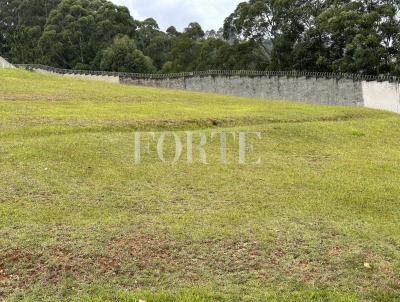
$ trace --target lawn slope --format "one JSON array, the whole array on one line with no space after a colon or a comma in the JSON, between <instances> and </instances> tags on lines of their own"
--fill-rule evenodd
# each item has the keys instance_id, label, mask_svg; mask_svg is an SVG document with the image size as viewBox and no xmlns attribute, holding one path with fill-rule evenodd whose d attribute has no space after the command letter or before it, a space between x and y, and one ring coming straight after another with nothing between
<instances>
[{"instance_id":1,"label":"lawn slope","mask_svg":"<svg viewBox=\"0 0 400 302\"><path fill-rule=\"evenodd\" d=\"M395 114L361 108L322 106L276 101L269 101L77 80L16 70L0 70L0 299L11 301L186 301L400 301L400 118ZM208 145L209 164L186 164L184 158L172 166L147 157L141 165L133 165L134 131L146 131L260 131L263 139L256 144L263 161L260 165L239 165L236 160L235 143L229 140L230 163L225 166L216 160L219 155L218 143Z\"/></svg>"}]
</instances>

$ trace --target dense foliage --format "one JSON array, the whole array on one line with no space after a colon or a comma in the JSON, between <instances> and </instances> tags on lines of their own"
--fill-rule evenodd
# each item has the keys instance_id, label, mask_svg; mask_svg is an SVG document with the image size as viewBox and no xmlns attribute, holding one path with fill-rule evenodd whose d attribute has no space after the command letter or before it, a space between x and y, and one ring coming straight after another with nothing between
<instances>
[{"instance_id":1,"label":"dense foliage","mask_svg":"<svg viewBox=\"0 0 400 302\"><path fill-rule=\"evenodd\" d=\"M155 20L150 18L143 21L134 20L126 7L118 6L106 0L0 0L0 54L15 63L40 63L58 67L78 69L100 69L131 72L174 72L213 69L296 70L350 72L372 74L400 74L399 60L400 56L400 0L251 0L241 3L231 15L227 17L221 30L204 32L199 23L191 22L183 32L178 32L173 26L162 32Z\"/></svg>"},{"instance_id":2,"label":"dense foliage","mask_svg":"<svg viewBox=\"0 0 400 302\"><path fill-rule=\"evenodd\" d=\"M270 69L291 70L333 71L340 72L357 72L370 74L399 73L400 27L399 19L400 9L400 0L250 0L239 5L233 14L226 19L224 27L225 37L233 37L237 39L252 40L262 42L268 40L272 42Z\"/></svg>"}]
</instances>

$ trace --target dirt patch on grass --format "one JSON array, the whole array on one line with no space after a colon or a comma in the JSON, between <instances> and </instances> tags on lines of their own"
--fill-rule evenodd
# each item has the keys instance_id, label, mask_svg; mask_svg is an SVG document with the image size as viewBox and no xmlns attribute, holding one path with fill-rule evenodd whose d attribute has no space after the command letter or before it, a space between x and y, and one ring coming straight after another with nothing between
<instances>
[{"instance_id":1,"label":"dirt patch on grass","mask_svg":"<svg viewBox=\"0 0 400 302\"><path fill-rule=\"evenodd\" d=\"M123 272L134 275L142 271L168 273L174 274L178 279L189 280L193 281L202 279L205 275L218 275L233 274L239 272L247 274L252 271L256 271L261 264L261 260L259 248L255 242L233 241L228 240L197 242L178 242L166 237L155 237L144 235L140 235L127 238L121 238L109 244L109 254L124 260L129 259L129 262L124 262L121 268Z\"/></svg>"},{"instance_id":2,"label":"dirt patch on grass","mask_svg":"<svg viewBox=\"0 0 400 302\"><path fill-rule=\"evenodd\" d=\"M0 250L0 296L7 296L17 289L27 289L39 282L51 285L61 284L67 277L82 283L87 283L104 281L118 284L120 279L129 280L123 285L133 289L151 286L197 283L212 282L221 286L227 282L241 284L253 281L277 284L292 282L306 284L310 286L349 286L348 282L352 279L351 287L366 291L374 289L394 290L390 285L400 284L400 279L389 262L370 252L366 254L358 253L360 259L348 255L349 247L333 241L316 245L306 240L290 238L278 238L268 246L253 240L233 240L229 239L194 242L186 240L178 241L165 235L156 236L140 233L124 235L99 244L95 252L90 252L60 244L47 249L33 250ZM368 269L364 267L363 259L371 262L374 268Z\"/></svg>"},{"instance_id":3,"label":"dirt patch on grass","mask_svg":"<svg viewBox=\"0 0 400 302\"><path fill-rule=\"evenodd\" d=\"M61 283L67 276L85 282L124 276L132 278L132 284L139 286L146 286L143 282L149 278L157 283L166 275L174 275L177 281L190 281L205 280L205 276L219 276L240 274L249 278L261 267L262 259L259 245L255 242L224 240L200 242L176 241L165 236L157 237L141 234L136 234L128 237L124 236L109 242L101 248L99 253L85 253L78 250L64 246L55 246L42 250L27 250L17 249L0 251L0 267L3 273L4 279L10 276L16 276L0 292L2 296L9 294L17 288L22 289L29 288L38 282L56 285Z\"/></svg>"},{"instance_id":4,"label":"dirt patch on grass","mask_svg":"<svg viewBox=\"0 0 400 302\"><path fill-rule=\"evenodd\" d=\"M0 265L3 278L6 282L0 291L0 297L11 293L16 289L26 289L39 282L46 284L59 284L68 276L76 279L85 280L87 277L90 281L106 273L112 273L117 266L114 258L101 255L88 255L80 254L79 251L70 250L60 247L54 247L47 250L35 251L15 250L0 251Z\"/></svg>"}]
</instances>

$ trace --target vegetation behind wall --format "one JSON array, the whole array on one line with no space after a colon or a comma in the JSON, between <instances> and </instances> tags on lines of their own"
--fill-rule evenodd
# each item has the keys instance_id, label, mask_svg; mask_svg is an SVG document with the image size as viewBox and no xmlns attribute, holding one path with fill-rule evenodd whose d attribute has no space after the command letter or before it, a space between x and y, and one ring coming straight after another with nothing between
<instances>
[{"instance_id":1,"label":"vegetation behind wall","mask_svg":"<svg viewBox=\"0 0 400 302\"><path fill-rule=\"evenodd\" d=\"M116 5L106 0L10 0L0 2L0 55L15 63L36 63L69 69L102 70L125 72L166 73L217 69L228 70L272 70L358 73L373 75L399 75L400 37L400 3L395 0L293 0L285 1L263 0L251 0L241 3L225 21L222 29L205 32L198 23L193 22L181 33L171 26L165 31L161 30L155 20L151 18L142 21L134 20L126 7Z\"/></svg>"}]
</instances>

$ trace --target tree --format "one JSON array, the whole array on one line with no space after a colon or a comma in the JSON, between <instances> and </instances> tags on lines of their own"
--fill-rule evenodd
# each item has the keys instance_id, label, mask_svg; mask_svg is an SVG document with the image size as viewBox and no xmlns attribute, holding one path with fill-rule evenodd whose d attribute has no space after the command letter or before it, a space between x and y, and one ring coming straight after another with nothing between
<instances>
[{"instance_id":1,"label":"tree","mask_svg":"<svg viewBox=\"0 0 400 302\"><path fill-rule=\"evenodd\" d=\"M197 59L200 55L202 40L205 34L201 27L198 23L193 22L186 28L183 33L179 35L174 39L174 43L171 51L173 60L172 61L172 66L171 71L177 72L197 70Z\"/></svg>"},{"instance_id":2,"label":"tree","mask_svg":"<svg viewBox=\"0 0 400 302\"><path fill-rule=\"evenodd\" d=\"M210 30L206 31L205 35L205 39L213 38L215 39L224 40L224 35L223 28L221 28L217 31L213 30Z\"/></svg>"},{"instance_id":3,"label":"tree","mask_svg":"<svg viewBox=\"0 0 400 302\"><path fill-rule=\"evenodd\" d=\"M9 53L11 49L12 45L12 37L16 27L17 26L15 21L17 18L17 12L20 1L12 0L14 1L0 1L0 53L2 56L9 57Z\"/></svg>"},{"instance_id":4,"label":"tree","mask_svg":"<svg viewBox=\"0 0 400 302\"><path fill-rule=\"evenodd\" d=\"M174 37L178 37L181 33L180 34L174 26L171 26L167 28L166 32L168 36L174 38Z\"/></svg>"},{"instance_id":5,"label":"tree","mask_svg":"<svg viewBox=\"0 0 400 302\"><path fill-rule=\"evenodd\" d=\"M219 69L225 62L219 61L219 56L220 50L223 46L228 45L225 41L219 39L213 38L209 38L201 44L199 55L197 59L196 70L210 70Z\"/></svg>"},{"instance_id":6,"label":"tree","mask_svg":"<svg viewBox=\"0 0 400 302\"><path fill-rule=\"evenodd\" d=\"M150 44L153 38L159 34L160 32L159 27L156 21L152 18L147 18L147 19L143 21L138 23L138 29L135 34L135 39L137 43L138 48L142 50L146 49Z\"/></svg>"},{"instance_id":7,"label":"tree","mask_svg":"<svg viewBox=\"0 0 400 302\"><path fill-rule=\"evenodd\" d=\"M128 11L125 7L119 7L105 0L63 0L52 12L48 19L44 32L39 42L43 54L45 54L43 60L52 65L67 68L81 68L94 69L99 68L100 57L103 49L110 45L115 35L120 34L133 35L135 28L135 23Z\"/></svg>"},{"instance_id":8,"label":"tree","mask_svg":"<svg viewBox=\"0 0 400 302\"><path fill-rule=\"evenodd\" d=\"M325 46L328 50L324 59L332 65L332 70L342 72L358 72L368 74L374 74L389 73L395 70L396 55L399 49L395 47L398 43L399 21L397 17L399 13L399 6L393 1L375 0L377 1L363 1L362 0L349 2L345 1L335 3L320 15L317 20L317 25L327 41Z\"/></svg>"},{"instance_id":9,"label":"tree","mask_svg":"<svg viewBox=\"0 0 400 302\"><path fill-rule=\"evenodd\" d=\"M140 50L147 56L151 58L157 70L161 70L163 65L169 60L171 59L171 52L173 41L173 37L168 34L161 31L156 21L152 17L138 23L138 29L135 34L135 39L137 47ZM170 28L171 32L174 29Z\"/></svg>"},{"instance_id":10,"label":"tree","mask_svg":"<svg viewBox=\"0 0 400 302\"><path fill-rule=\"evenodd\" d=\"M287 0L283 1L269 0L251 0L247 3L245 2L238 5L237 9L225 20L224 27L224 37L236 40L254 41L259 43L266 51L271 53L271 60L270 69L289 70L293 69L295 63L293 53L297 45L303 41L307 32L314 27L315 18L322 11L325 2L321 0ZM269 40L272 44L272 50L268 48Z\"/></svg>"},{"instance_id":11,"label":"tree","mask_svg":"<svg viewBox=\"0 0 400 302\"><path fill-rule=\"evenodd\" d=\"M101 69L104 70L120 72L147 73L151 73L155 72L155 69L150 58L144 55L141 51L137 49L135 42L127 36L117 36L114 40L112 45L103 51L102 57L100 65Z\"/></svg>"},{"instance_id":12,"label":"tree","mask_svg":"<svg viewBox=\"0 0 400 302\"><path fill-rule=\"evenodd\" d=\"M239 4L233 13L226 18L223 29L204 32L199 23L193 22L180 34L173 25L163 32L152 17L140 22L133 19L126 7L116 5L106 0L0 0L0 54L16 63L41 63L57 67L80 69L101 69L101 65L113 69L123 69L125 60L129 61L129 70L137 70L145 66L144 70L154 70L166 72L175 72L210 69L235 69L321 71L349 72L369 74L389 74L400 75L400 0L250 0ZM115 53L117 49L126 53L121 60ZM122 42L121 36L126 36L129 41ZM136 45L130 45L132 38ZM121 41L114 40L118 36ZM149 65L149 57L153 63Z\"/></svg>"},{"instance_id":13,"label":"tree","mask_svg":"<svg viewBox=\"0 0 400 302\"><path fill-rule=\"evenodd\" d=\"M201 27L199 23L195 22L193 22L188 25L188 27L184 29L183 35L186 39L187 38L198 41L203 39L205 36L205 34Z\"/></svg>"},{"instance_id":14,"label":"tree","mask_svg":"<svg viewBox=\"0 0 400 302\"><path fill-rule=\"evenodd\" d=\"M196 65L197 59L200 53L201 43L186 37L179 37L176 41L172 49L172 69L174 72L189 71L196 70Z\"/></svg>"},{"instance_id":15,"label":"tree","mask_svg":"<svg viewBox=\"0 0 400 302\"><path fill-rule=\"evenodd\" d=\"M99 0L92 3L86 0L63 0L57 8L51 13L44 32L40 40L40 47L53 65L68 68L73 68L78 64L89 67L92 60L97 52L91 44L92 40L91 37L96 30L96 26L94 9L99 10L101 3Z\"/></svg>"},{"instance_id":16,"label":"tree","mask_svg":"<svg viewBox=\"0 0 400 302\"><path fill-rule=\"evenodd\" d=\"M9 57L10 61L21 63L32 63L36 61L39 55L37 44L50 13L53 8L57 6L60 0L10 0L6 1L0 1L0 54Z\"/></svg>"},{"instance_id":17,"label":"tree","mask_svg":"<svg viewBox=\"0 0 400 302\"><path fill-rule=\"evenodd\" d=\"M166 34L162 32L158 32L151 40L149 44L143 51L145 55L150 57L153 61L153 63L157 70L161 70L164 64L172 59L172 53L173 39Z\"/></svg>"},{"instance_id":18,"label":"tree","mask_svg":"<svg viewBox=\"0 0 400 302\"><path fill-rule=\"evenodd\" d=\"M265 70L270 62L270 58L268 53L265 50L260 44L254 41L246 41L241 43L237 42L231 45L226 44L219 49L217 56L217 61L220 68L228 70Z\"/></svg>"},{"instance_id":19,"label":"tree","mask_svg":"<svg viewBox=\"0 0 400 302\"><path fill-rule=\"evenodd\" d=\"M271 62L267 68L274 70L302 70L325 71L358 72L371 74L394 73L398 64L399 14L400 2L397 0L283 0L251 0L238 5L237 9L225 20L224 29L224 37L233 41L255 41L266 47L265 41L270 40L272 44L271 55Z\"/></svg>"},{"instance_id":20,"label":"tree","mask_svg":"<svg viewBox=\"0 0 400 302\"><path fill-rule=\"evenodd\" d=\"M273 36L273 32L275 23L274 14L274 0L251 0L248 2L244 2L240 3L232 14L225 19L224 26L224 37L228 40L236 41L245 40L263 41L265 39L271 39Z\"/></svg>"},{"instance_id":21,"label":"tree","mask_svg":"<svg viewBox=\"0 0 400 302\"><path fill-rule=\"evenodd\" d=\"M13 35L12 45L11 47L10 56L14 62L23 63L29 63L36 62L41 55L37 46L38 40L40 39L42 32L41 26L26 27L28 26L18 26Z\"/></svg>"},{"instance_id":22,"label":"tree","mask_svg":"<svg viewBox=\"0 0 400 302\"><path fill-rule=\"evenodd\" d=\"M91 63L91 69L99 69L102 51L111 44L115 36L120 35L126 35L134 38L139 22L132 18L127 7L121 6L117 6L108 1L104 1L99 10L95 14L96 29L91 38L95 49L96 55L94 59Z\"/></svg>"}]
</instances>

